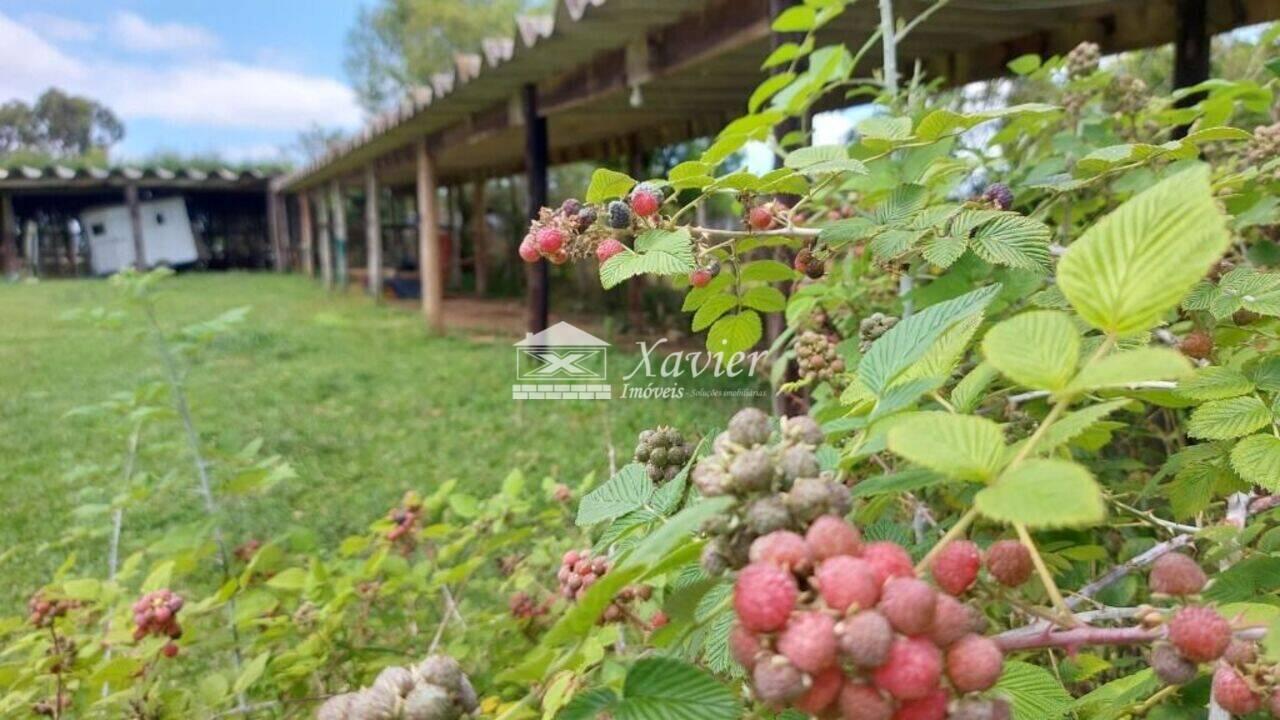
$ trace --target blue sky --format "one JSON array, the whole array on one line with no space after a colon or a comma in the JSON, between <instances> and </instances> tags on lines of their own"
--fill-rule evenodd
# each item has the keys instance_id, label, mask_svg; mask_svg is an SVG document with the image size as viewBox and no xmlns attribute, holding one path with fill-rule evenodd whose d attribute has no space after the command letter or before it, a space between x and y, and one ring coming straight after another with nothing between
<instances>
[{"instance_id":1,"label":"blue sky","mask_svg":"<svg viewBox=\"0 0 1280 720\"><path fill-rule=\"evenodd\" d=\"M355 18L362 0L119 0L0 0L0 102L18 98L29 101L50 84L97 98L112 107L127 125L126 140L114 150L116 159L137 158L163 149L190 154L216 152L232 160L269 160L278 157L280 146L288 146L300 131L314 123L347 129L358 126L362 118L342 68L344 37Z\"/></svg>"}]
</instances>

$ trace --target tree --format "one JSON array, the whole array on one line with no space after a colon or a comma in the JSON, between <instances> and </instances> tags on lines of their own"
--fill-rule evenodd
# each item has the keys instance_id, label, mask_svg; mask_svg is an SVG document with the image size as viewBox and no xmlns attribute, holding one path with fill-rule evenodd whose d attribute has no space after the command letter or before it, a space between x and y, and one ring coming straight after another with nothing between
<instances>
[{"instance_id":1,"label":"tree","mask_svg":"<svg viewBox=\"0 0 1280 720\"><path fill-rule=\"evenodd\" d=\"M413 87L428 83L432 74L449 70L457 53L477 51L485 37L510 34L516 13L532 6L520 0L463 0L447 3L430 0L382 0L376 7L363 9L347 38L345 67L362 105L370 112L377 112L392 104Z\"/></svg>"},{"instance_id":2,"label":"tree","mask_svg":"<svg viewBox=\"0 0 1280 720\"><path fill-rule=\"evenodd\" d=\"M104 105L88 97L71 95L56 88L49 88L31 106L17 99L0 106L0 153L45 156L61 159L77 158L93 155L100 155L123 138L125 131L123 124L113 112Z\"/></svg>"}]
</instances>

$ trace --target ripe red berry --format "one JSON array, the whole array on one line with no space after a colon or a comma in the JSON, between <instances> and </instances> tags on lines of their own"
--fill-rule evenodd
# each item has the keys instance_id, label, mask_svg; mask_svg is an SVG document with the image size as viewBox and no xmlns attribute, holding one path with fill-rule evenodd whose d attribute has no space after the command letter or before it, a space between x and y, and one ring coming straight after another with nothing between
<instances>
[{"instance_id":1,"label":"ripe red berry","mask_svg":"<svg viewBox=\"0 0 1280 720\"><path fill-rule=\"evenodd\" d=\"M868 669L879 667L886 661L895 637L892 628L886 619L874 610L865 610L840 622L836 627L837 643L840 653L857 667Z\"/></svg>"},{"instance_id":2,"label":"ripe red berry","mask_svg":"<svg viewBox=\"0 0 1280 720\"><path fill-rule=\"evenodd\" d=\"M756 664L752 672L753 685L757 697L766 703L779 704L797 697L806 691L809 685L809 678L782 655L774 655L762 658Z\"/></svg>"},{"instance_id":3,"label":"ripe red berry","mask_svg":"<svg viewBox=\"0 0 1280 720\"><path fill-rule=\"evenodd\" d=\"M689 281L692 286L696 288L701 288L707 286L713 278L712 272L705 268L697 268L690 273L689 277Z\"/></svg>"},{"instance_id":4,"label":"ripe red berry","mask_svg":"<svg viewBox=\"0 0 1280 720\"><path fill-rule=\"evenodd\" d=\"M733 603L738 619L746 628L755 632L774 632L783 628L796 604L798 589L794 578L790 573L773 566L761 563L753 563L744 568L739 574L734 590Z\"/></svg>"},{"instance_id":5,"label":"ripe red berry","mask_svg":"<svg viewBox=\"0 0 1280 720\"><path fill-rule=\"evenodd\" d=\"M926 632L932 627L936 602L936 593L932 587L923 581L915 578L893 577L884 583L877 609L889 622L895 630L907 635L918 635Z\"/></svg>"},{"instance_id":6,"label":"ripe red berry","mask_svg":"<svg viewBox=\"0 0 1280 720\"><path fill-rule=\"evenodd\" d=\"M521 243L519 247L519 254L522 260L528 263L533 263L538 261L541 257L532 235L527 235Z\"/></svg>"},{"instance_id":7,"label":"ripe red berry","mask_svg":"<svg viewBox=\"0 0 1280 720\"><path fill-rule=\"evenodd\" d=\"M1202 330L1195 330L1183 337L1179 344L1179 350L1185 355L1194 359L1206 359L1210 357L1214 348L1214 341L1211 335Z\"/></svg>"},{"instance_id":8,"label":"ripe red berry","mask_svg":"<svg viewBox=\"0 0 1280 720\"><path fill-rule=\"evenodd\" d=\"M660 194L655 189L642 185L634 190L629 198L632 211L637 217L648 217L658 213L662 200Z\"/></svg>"},{"instance_id":9,"label":"ripe red berry","mask_svg":"<svg viewBox=\"0 0 1280 720\"><path fill-rule=\"evenodd\" d=\"M888 541L879 541L867 544L863 548L861 557L869 564L878 581L882 583L891 577L915 577L914 565L908 552L898 544Z\"/></svg>"},{"instance_id":10,"label":"ripe red berry","mask_svg":"<svg viewBox=\"0 0 1280 720\"><path fill-rule=\"evenodd\" d=\"M162 652L165 657L172 658L179 654L179 646L174 643L168 642L162 648Z\"/></svg>"},{"instance_id":11,"label":"ripe red berry","mask_svg":"<svg viewBox=\"0 0 1280 720\"><path fill-rule=\"evenodd\" d=\"M539 229L535 237L535 241L538 249L544 253L555 253L563 247L565 240L565 235L563 231L555 227L544 227Z\"/></svg>"},{"instance_id":12,"label":"ripe red berry","mask_svg":"<svg viewBox=\"0 0 1280 720\"><path fill-rule=\"evenodd\" d=\"M729 637L729 648L735 660L748 671L752 669L756 663L757 657L761 650L761 645L758 637L740 624L735 624L731 630Z\"/></svg>"},{"instance_id":13,"label":"ripe red berry","mask_svg":"<svg viewBox=\"0 0 1280 720\"><path fill-rule=\"evenodd\" d=\"M765 563L790 571L803 573L812 567L812 555L809 547L801 536L794 532L783 530L778 530L756 538L752 543L749 550L749 560L753 563Z\"/></svg>"},{"instance_id":14,"label":"ripe red berry","mask_svg":"<svg viewBox=\"0 0 1280 720\"><path fill-rule=\"evenodd\" d=\"M1258 711L1261 706L1261 699L1250 687L1242 675L1234 668L1228 665L1220 664L1215 671L1212 680L1212 697L1221 708L1234 715L1245 715Z\"/></svg>"},{"instance_id":15,"label":"ripe red berry","mask_svg":"<svg viewBox=\"0 0 1280 720\"><path fill-rule=\"evenodd\" d=\"M596 247L596 254L599 262L602 264L614 256L622 252L627 248L616 238L606 238Z\"/></svg>"},{"instance_id":16,"label":"ripe red berry","mask_svg":"<svg viewBox=\"0 0 1280 720\"><path fill-rule=\"evenodd\" d=\"M879 598L880 584L868 563L861 559L843 555L830 558L819 565L814 577L820 596L830 609L843 613L856 609L865 609L873 607Z\"/></svg>"},{"instance_id":17,"label":"ripe red berry","mask_svg":"<svg viewBox=\"0 0 1280 720\"><path fill-rule=\"evenodd\" d=\"M933 624L929 636L939 647L945 648L969 633L979 631L975 626L976 612L967 605L950 595L943 593L936 593L936 599Z\"/></svg>"},{"instance_id":18,"label":"ripe red berry","mask_svg":"<svg viewBox=\"0 0 1280 720\"><path fill-rule=\"evenodd\" d=\"M927 696L937 688L942 673L942 660L940 651L928 639L900 637L893 642L887 662L876 670L873 677L875 685L900 700L913 700Z\"/></svg>"},{"instance_id":19,"label":"ripe red berry","mask_svg":"<svg viewBox=\"0 0 1280 720\"><path fill-rule=\"evenodd\" d=\"M1176 611L1167 623L1168 639L1184 657L1195 662L1208 662L1216 659L1224 653L1232 638L1230 624L1217 611L1207 607L1189 606Z\"/></svg>"},{"instance_id":20,"label":"ripe red berry","mask_svg":"<svg viewBox=\"0 0 1280 720\"><path fill-rule=\"evenodd\" d=\"M819 612L802 612L792 617L777 639L777 649L798 668L811 674L816 674L834 664L836 653L835 622L828 616Z\"/></svg>"},{"instance_id":21,"label":"ripe red berry","mask_svg":"<svg viewBox=\"0 0 1280 720\"><path fill-rule=\"evenodd\" d=\"M774 218L773 214L767 206L760 205L751 208L748 213L748 224L754 229L758 231L764 231L770 229L774 223Z\"/></svg>"},{"instance_id":22,"label":"ripe red berry","mask_svg":"<svg viewBox=\"0 0 1280 720\"><path fill-rule=\"evenodd\" d=\"M839 704L843 720L891 720L894 711L891 703L873 686L859 682L846 682L840 693Z\"/></svg>"},{"instance_id":23,"label":"ripe red berry","mask_svg":"<svg viewBox=\"0 0 1280 720\"><path fill-rule=\"evenodd\" d=\"M815 519L806 532L805 539L813 553L814 559L819 561L842 555L858 556L861 550L861 535L855 527L840 517L833 515L824 515Z\"/></svg>"},{"instance_id":24,"label":"ripe red berry","mask_svg":"<svg viewBox=\"0 0 1280 720\"><path fill-rule=\"evenodd\" d=\"M895 720L946 720L949 701L949 696L945 690L937 689L924 697L902 703L893 718Z\"/></svg>"},{"instance_id":25,"label":"ripe red berry","mask_svg":"<svg viewBox=\"0 0 1280 720\"><path fill-rule=\"evenodd\" d=\"M1181 553L1169 553L1158 558L1152 566L1149 577L1149 586L1152 592L1176 596L1194 595L1202 590L1207 582L1206 574L1193 559Z\"/></svg>"},{"instance_id":26,"label":"ripe red berry","mask_svg":"<svg viewBox=\"0 0 1280 720\"><path fill-rule=\"evenodd\" d=\"M946 669L947 675L955 689L961 693L984 691L995 685L1001 674L1003 663L1003 654L998 645L991 639L975 634L970 634L957 641L946 653Z\"/></svg>"},{"instance_id":27,"label":"ripe red berry","mask_svg":"<svg viewBox=\"0 0 1280 720\"><path fill-rule=\"evenodd\" d=\"M1008 587L1016 587L1027 581L1034 569L1032 559L1027 548L1016 540L1001 540L991 545L986 552L986 561L987 569L998 582Z\"/></svg>"},{"instance_id":28,"label":"ripe red berry","mask_svg":"<svg viewBox=\"0 0 1280 720\"><path fill-rule=\"evenodd\" d=\"M795 708L814 716L818 716L835 702L843 685L844 676L842 671L837 667L832 667L812 677L812 685L806 693L792 703Z\"/></svg>"},{"instance_id":29,"label":"ripe red berry","mask_svg":"<svg viewBox=\"0 0 1280 720\"><path fill-rule=\"evenodd\" d=\"M981 563L981 555L977 545L969 541L952 541L945 546L937 553L930 568L935 581L943 591L953 595L959 595L969 589L976 580Z\"/></svg>"}]
</instances>

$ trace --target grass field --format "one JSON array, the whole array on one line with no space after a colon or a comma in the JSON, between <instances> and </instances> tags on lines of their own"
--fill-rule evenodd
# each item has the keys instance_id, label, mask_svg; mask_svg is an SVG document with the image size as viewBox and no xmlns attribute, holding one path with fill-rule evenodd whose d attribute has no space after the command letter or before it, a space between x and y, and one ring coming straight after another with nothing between
<instances>
[{"instance_id":1,"label":"grass field","mask_svg":"<svg viewBox=\"0 0 1280 720\"><path fill-rule=\"evenodd\" d=\"M663 422L706 433L745 401L739 398L518 403L511 400L514 338L459 334L427 338L415 313L377 306L358 296L330 297L304 277L207 273L166 280L159 299L162 324L174 329L244 305L253 308L243 324L202 351L193 362L187 382L194 416L217 483L226 482L227 459L260 437L263 453L283 456L298 474L261 495L223 507L235 542L307 527L328 541L365 527L411 487L426 490L451 477L476 494L486 493L515 467L536 478L551 476L575 486L587 473L607 474L610 444L625 463L640 429ZM78 570L101 576L107 516L84 512L84 506L105 502L118 487L118 463L124 452L128 426L110 416L70 412L162 379L161 367L137 317L129 316L119 330L67 317L67 312L97 307L124 308L109 283L89 280L0 286L0 508L0 577L0 614L14 608L74 553ZM162 535L166 528L202 515L178 420L163 417L144 434L138 467L162 489L127 514L122 548L125 555ZM611 372L619 375L635 364L635 357L612 356ZM744 383L703 378L699 387L735 388ZM67 541L76 528L96 533Z\"/></svg>"}]
</instances>

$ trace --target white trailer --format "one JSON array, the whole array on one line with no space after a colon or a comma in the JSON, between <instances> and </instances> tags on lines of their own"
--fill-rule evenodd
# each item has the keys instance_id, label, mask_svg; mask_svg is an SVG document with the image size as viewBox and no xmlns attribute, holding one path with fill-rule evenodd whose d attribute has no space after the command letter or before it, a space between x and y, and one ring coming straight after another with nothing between
<instances>
[{"instance_id":1,"label":"white trailer","mask_svg":"<svg viewBox=\"0 0 1280 720\"><path fill-rule=\"evenodd\" d=\"M144 257L148 268L162 265L175 266L197 262L199 256L185 201L181 196L140 202ZM80 216L80 224L89 246L91 267L94 274L107 275L135 265L135 254L131 221L128 206L121 204L85 209Z\"/></svg>"}]
</instances>

